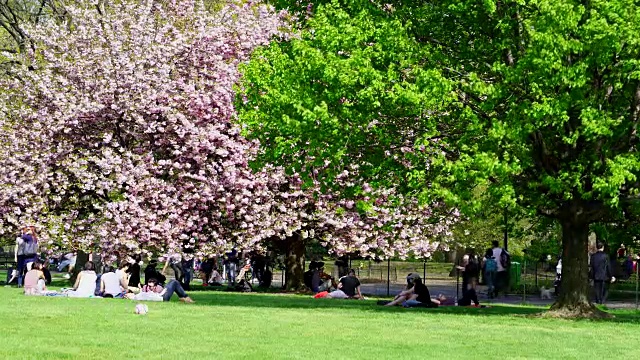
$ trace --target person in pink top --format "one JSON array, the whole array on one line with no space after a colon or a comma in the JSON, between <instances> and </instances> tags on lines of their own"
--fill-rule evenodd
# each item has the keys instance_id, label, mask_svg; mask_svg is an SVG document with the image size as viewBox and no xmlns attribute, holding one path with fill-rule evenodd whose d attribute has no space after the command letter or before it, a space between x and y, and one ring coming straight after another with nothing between
<instances>
[{"instance_id":1,"label":"person in pink top","mask_svg":"<svg viewBox=\"0 0 640 360\"><path fill-rule=\"evenodd\" d=\"M32 266L31 270L27 272L24 278L24 294L26 295L39 296L46 295L47 291L45 283L45 278L44 274L42 270L42 265L39 261L35 261Z\"/></svg>"}]
</instances>

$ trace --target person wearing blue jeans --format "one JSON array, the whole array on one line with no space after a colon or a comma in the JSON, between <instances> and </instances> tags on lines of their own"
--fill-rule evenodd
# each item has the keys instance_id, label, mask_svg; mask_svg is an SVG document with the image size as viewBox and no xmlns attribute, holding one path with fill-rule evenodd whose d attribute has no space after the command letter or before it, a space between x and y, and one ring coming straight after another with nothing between
<instances>
[{"instance_id":1,"label":"person wearing blue jeans","mask_svg":"<svg viewBox=\"0 0 640 360\"><path fill-rule=\"evenodd\" d=\"M489 298L493 298L496 293L496 282L497 260L494 258L492 249L488 249L485 254L485 257L483 258L482 267L484 271L484 279L487 286L487 293Z\"/></svg>"},{"instance_id":2,"label":"person wearing blue jeans","mask_svg":"<svg viewBox=\"0 0 640 360\"><path fill-rule=\"evenodd\" d=\"M187 294L184 289L179 282L175 280L171 280L166 286L164 290L164 294L162 294L163 298L163 301L169 301L173 294L176 293L181 301L192 302L192 301Z\"/></svg>"},{"instance_id":3,"label":"person wearing blue jeans","mask_svg":"<svg viewBox=\"0 0 640 360\"><path fill-rule=\"evenodd\" d=\"M65 268L69 268L69 272L72 272L73 267L75 267L76 260L76 256L72 253L69 253L64 256L64 260L63 260L58 264L57 268L58 272L62 272Z\"/></svg>"},{"instance_id":4,"label":"person wearing blue jeans","mask_svg":"<svg viewBox=\"0 0 640 360\"><path fill-rule=\"evenodd\" d=\"M17 274L18 278L17 281L18 287L22 287L23 283L23 273L25 272L26 266L26 259L24 255L17 255L16 262Z\"/></svg>"},{"instance_id":5,"label":"person wearing blue jeans","mask_svg":"<svg viewBox=\"0 0 640 360\"><path fill-rule=\"evenodd\" d=\"M31 270L29 264L35 262L38 257L38 239L36 235L34 226L22 228L22 234L16 240L15 254L16 254L15 260L17 264L18 272L18 286L22 288L24 276L27 270Z\"/></svg>"},{"instance_id":6,"label":"person wearing blue jeans","mask_svg":"<svg viewBox=\"0 0 640 360\"><path fill-rule=\"evenodd\" d=\"M145 297L144 300L158 301L160 300L159 297L161 297L163 301L170 301L170 299L174 293L178 295L180 301L187 303L192 303L194 302L187 294L182 286L178 280L172 280L168 282L165 288L158 284L157 280L152 278L153 279L149 279L147 285L144 285L140 294L136 295L149 294L154 296L150 296ZM138 300L143 300L141 299L137 299L134 296L134 299ZM154 297L158 297L157 299Z\"/></svg>"},{"instance_id":7,"label":"person wearing blue jeans","mask_svg":"<svg viewBox=\"0 0 640 360\"><path fill-rule=\"evenodd\" d=\"M237 270L237 264L234 262L230 261L227 265L227 278L228 284L232 284L235 283L236 276Z\"/></svg>"}]
</instances>

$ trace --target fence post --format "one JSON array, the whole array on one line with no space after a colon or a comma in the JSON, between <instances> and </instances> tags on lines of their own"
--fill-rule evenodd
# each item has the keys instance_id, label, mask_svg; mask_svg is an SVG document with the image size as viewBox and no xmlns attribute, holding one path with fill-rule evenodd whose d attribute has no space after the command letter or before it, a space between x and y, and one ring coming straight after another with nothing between
<instances>
[{"instance_id":1,"label":"fence post","mask_svg":"<svg viewBox=\"0 0 640 360\"><path fill-rule=\"evenodd\" d=\"M456 266L456 304L459 298L459 285L460 287L459 280L459 270L456 265L460 265L459 264L459 259L457 263L453 265Z\"/></svg>"},{"instance_id":2,"label":"fence post","mask_svg":"<svg viewBox=\"0 0 640 360\"><path fill-rule=\"evenodd\" d=\"M387 296L390 296L390 257L388 260L388 264L387 281Z\"/></svg>"},{"instance_id":3,"label":"fence post","mask_svg":"<svg viewBox=\"0 0 640 360\"><path fill-rule=\"evenodd\" d=\"M523 259L524 264L523 268L524 274L522 277L523 291L523 303L526 303L526 270L527 262L526 264L527 256L526 252L525 251Z\"/></svg>"},{"instance_id":4,"label":"fence post","mask_svg":"<svg viewBox=\"0 0 640 360\"><path fill-rule=\"evenodd\" d=\"M640 260L636 260L636 311L638 311L638 278L640 274Z\"/></svg>"},{"instance_id":5,"label":"fence post","mask_svg":"<svg viewBox=\"0 0 640 360\"><path fill-rule=\"evenodd\" d=\"M425 284L426 282L426 257L423 262L423 280Z\"/></svg>"}]
</instances>

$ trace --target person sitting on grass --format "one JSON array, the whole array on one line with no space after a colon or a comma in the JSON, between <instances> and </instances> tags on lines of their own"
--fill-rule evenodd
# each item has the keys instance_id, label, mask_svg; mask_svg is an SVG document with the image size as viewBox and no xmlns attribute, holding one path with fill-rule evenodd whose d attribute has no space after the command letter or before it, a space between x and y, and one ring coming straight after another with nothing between
<instances>
[{"instance_id":1,"label":"person sitting on grass","mask_svg":"<svg viewBox=\"0 0 640 360\"><path fill-rule=\"evenodd\" d=\"M149 284L148 283L148 280L153 278L157 280L159 285L164 285L166 282L166 276L165 276L157 270L157 266L158 264L157 260L153 259L155 260L151 260L147 266L144 271L145 279L145 285Z\"/></svg>"},{"instance_id":2,"label":"person sitting on grass","mask_svg":"<svg viewBox=\"0 0 640 360\"><path fill-rule=\"evenodd\" d=\"M317 269L317 265L316 261L311 261L309 265L308 269L305 273L304 271L303 277L304 283L307 288L311 290L313 287L313 279L314 273Z\"/></svg>"},{"instance_id":3,"label":"person sitting on grass","mask_svg":"<svg viewBox=\"0 0 640 360\"><path fill-rule=\"evenodd\" d=\"M93 262L87 261L83 268L84 270L79 273L76 279L73 289L65 292L66 295L70 297L94 297L95 295L97 276L95 272L95 266Z\"/></svg>"},{"instance_id":4,"label":"person sitting on grass","mask_svg":"<svg viewBox=\"0 0 640 360\"><path fill-rule=\"evenodd\" d=\"M220 273L215 269L213 269L211 273L210 278L208 281L208 284L212 286L222 286L223 280L223 279Z\"/></svg>"},{"instance_id":5,"label":"person sitting on grass","mask_svg":"<svg viewBox=\"0 0 640 360\"><path fill-rule=\"evenodd\" d=\"M170 299L175 292L178 296L180 301L187 303L193 303L194 301L187 295L182 286L178 281L172 280L168 282L166 288L163 288L156 279L149 279L147 285L143 286L140 293L135 295L129 295L128 298L141 301L170 301Z\"/></svg>"},{"instance_id":6,"label":"person sitting on grass","mask_svg":"<svg viewBox=\"0 0 640 360\"><path fill-rule=\"evenodd\" d=\"M480 267L479 262L475 254L474 250L471 249L468 254L463 257L463 262L464 266L457 266L457 268L463 272L463 286L462 284L463 297L457 301L460 306L470 306L472 301L476 306L480 306L479 301L477 296L476 287L478 280Z\"/></svg>"},{"instance_id":7,"label":"person sitting on grass","mask_svg":"<svg viewBox=\"0 0 640 360\"><path fill-rule=\"evenodd\" d=\"M432 299L432 302L440 306L472 306L473 299L466 297L468 298L462 297L464 298L459 299L457 305L455 299L451 298L447 298L444 294L439 294L435 299ZM476 303L473 307L479 307L484 308L487 306Z\"/></svg>"},{"instance_id":8,"label":"person sitting on grass","mask_svg":"<svg viewBox=\"0 0 640 360\"><path fill-rule=\"evenodd\" d=\"M456 306L456 302L454 298L448 298L444 295L442 294L438 294L438 296L434 299L432 299L432 302L440 306Z\"/></svg>"},{"instance_id":9,"label":"person sitting on grass","mask_svg":"<svg viewBox=\"0 0 640 360\"><path fill-rule=\"evenodd\" d=\"M24 278L24 294L32 296L42 296L47 294L45 274L42 271L42 262L36 261L32 264L32 268L26 274Z\"/></svg>"},{"instance_id":10,"label":"person sitting on grass","mask_svg":"<svg viewBox=\"0 0 640 360\"><path fill-rule=\"evenodd\" d=\"M102 297L119 298L123 298L126 293L128 289L128 285L124 278L115 273L115 269L111 266L107 266L105 270L101 277L100 282L100 293Z\"/></svg>"},{"instance_id":11,"label":"person sitting on grass","mask_svg":"<svg viewBox=\"0 0 640 360\"><path fill-rule=\"evenodd\" d=\"M338 285L337 284L338 289L332 292L327 295L328 298L341 299L363 299L360 288L360 283L358 279L355 275L355 271L353 269L349 269L347 276L340 278Z\"/></svg>"},{"instance_id":12,"label":"person sitting on grass","mask_svg":"<svg viewBox=\"0 0 640 360\"><path fill-rule=\"evenodd\" d=\"M200 265L200 274L202 277L203 282L202 283L203 286L207 286L209 285L209 281L212 275L213 270L216 266L215 262L215 258L211 257L208 257L203 260Z\"/></svg>"},{"instance_id":13,"label":"person sitting on grass","mask_svg":"<svg viewBox=\"0 0 640 360\"><path fill-rule=\"evenodd\" d=\"M414 273L412 273L407 276L408 290L403 291L394 298L395 299L385 306L392 306L401 305L405 307L415 307L419 306L430 307L437 307L436 303L432 302L429 291L426 285L424 285L419 275Z\"/></svg>"}]
</instances>

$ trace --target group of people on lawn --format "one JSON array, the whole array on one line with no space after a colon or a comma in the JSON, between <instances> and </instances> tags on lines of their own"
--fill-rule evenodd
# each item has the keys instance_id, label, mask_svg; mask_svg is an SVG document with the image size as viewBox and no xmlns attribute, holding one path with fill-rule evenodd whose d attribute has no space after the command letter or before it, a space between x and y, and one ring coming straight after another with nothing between
<instances>
[{"instance_id":1,"label":"group of people on lawn","mask_svg":"<svg viewBox=\"0 0 640 360\"><path fill-rule=\"evenodd\" d=\"M145 282L143 286L140 279L140 267L142 263L140 258L128 258L116 269L111 266L103 267L103 273L98 275L93 261L87 261L82 270L78 274L73 287L59 292L48 290L46 286L46 267L37 258L37 237L33 227L24 228L21 235L16 241L16 257L19 277L18 286L24 285L24 295L37 296L100 297L155 301L168 301L175 293L181 301L189 303L193 301L186 293L181 283L176 280L166 281L166 277L156 270L157 262L153 260L145 270ZM339 299L364 299L361 292L360 283L353 269L339 268L347 271L337 281L330 275L324 272L324 263L312 261L304 277L305 285L319 297ZM398 294L387 306L401 305L407 307L421 306L434 307L441 305L455 305L455 301L440 294L435 298L431 298L428 288L417 274L413 273L407 277L407 289ZM458 268L463 273L463 297L458 301L458 305L480 305L475 290L480 269L480 263L475 255L467 254ZM494 243L494 248L488 250L482 262L482 268L485 272L485 279L489 275L489 294L494 292L493 282L500 282L499 275L497 281L492 281L492 271L499 273L506 270L495 258L500 258L504 251ZM76 261L76 254L64 258L69 261L62 264L69 266Z\"/></svg>"},{"instance_id":2,"label":"group of people on lawn","mask_svg":"<svg viewBox=\"0 0 640 360\"><path fill-rule=\"evenodd\" d=\"M360 286L360 281L356 278L354 269L348 269L347 274L339 278L338 282L330 275L324 272L324 262L311 261L309 268L304 274L304 281L306 286L315 293L317 298L323 297L341 299L364 299L361 293ZM333 291L329 292L332 288Z\"/></svg>"},{"instance_id":3,"label":"group of people on lawn","mask_svg":"<svg viewBox=\"0 0 640 360\"><path fill-rule=\"evenodd\" d=\"M335 282L334 278L324 272L324 263L312 261L307 271L304 276L305 281L305 285L315 293L315 298L346 299L364 299L361 292L361 284L357 277L354 269L348 269L347 274ZM441 294L435 298L431 298L429 290L418 274L412 273L407 276L407 289L401 292L391 302L384 302L384 305L391 306L401 305L405 307L431 307L456 305L455 300L448 298ZM467 304L463 297L458 303L460 305L470 305L471 301L470 299ZM475 295L476 305L479 305L477 301L477 297Z\"/></svg>"},{"instance_id":4,"label":"group of people on lawn","mask_svg":"<svg viewBox=\"0 0 640 360\"><path fill-rule=\"evenodd\" d=\"M96 274L94 263L90 261L86 262L82 270L78 274L73 287L69 289L64 289L60 292L47 290L44 274L42 270L43 264L36 260L26 274L24 278L24 294L32 296L61 296L85 298L101 297L108 298L123 298L144 301L169 301L173 294L177 295L180 301L187 303L194 302L186 293L181 284L175 280L170 280L165 286L155 277L147 277L145 285L130 286L130 280L127 270L131 263L125 262L117 269L110 266L106 267L101 275ZM156 276L164 282L165 276Z\"/></svg>"},{"instance_id":5,"label":"group of people on lawn","mask_svg":"<svg viewBox=\"0 0 640 360\"><path fill-rule=\"evenodd\" d=\"M388 306L401 305L405 307L431 307L456 305L461 306L480 306L476 290L480 273L483 272L490 298L497 296L499 291L505 290L507 282L507 272L510 260L510 255L500 247L498 242L494 241L491 248L486 251L484 256L481 260L472 250L463 256L461 264L455 267L462 273L462 297L456 301L441 294L432 299L428 288L418 274L412 273L407 276L407 288L396 296L391 302L382 302ZM360 282L357 278L353 269L349 269L347 274L336 283L333 277L324 272L324 263L312 261L309 266L309 270L304 275L305 285L316 294L315 298L363 299L360 288ZM336 290L330 292L332 288Z\"/></svg>"},{"instance_id":6,"label":"group of people on lawn","mask_svg":"<svg viewBox=\"0 0 640 360\"><path fill-rule=\"evenodd\" d=\"M88 261L84 264L83 269L79 272L72 288L68 289L63 289L59 292L49 290L46 285L49 280L45 264L38 259L39 248L38 239L34 226L23 227L20 235L16 239L15 259L17 267L12 276L18 279L18 286L24 287L24 294L30 296L52 296L124 298L137 300L158 301L169 301L173 294L177 295L180 301L188 303L194 302L186 293L181 283L173 279L165 284L166 277L156 270L157 261L152 261L145 270L145 284L142 285L140 277L140 266L142 262L140 256L130 257L121 262L118 270L111 266L103 267L103 274L97 274L94 262ZM72 266L75 262L77 257L75 253L70 253L61 263L59 270ZM6 283L11 283L12 278Z\"/></svg>"}]
</instances>

